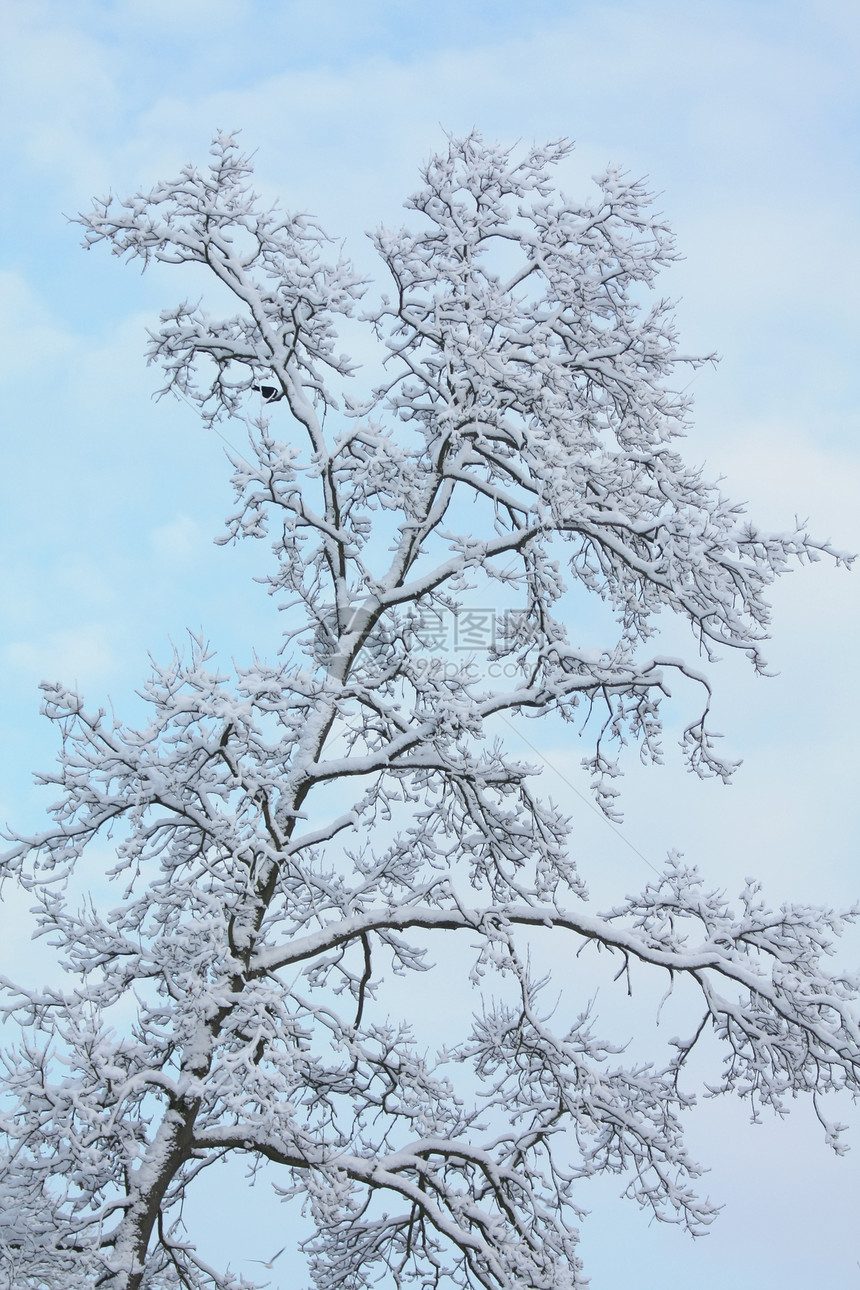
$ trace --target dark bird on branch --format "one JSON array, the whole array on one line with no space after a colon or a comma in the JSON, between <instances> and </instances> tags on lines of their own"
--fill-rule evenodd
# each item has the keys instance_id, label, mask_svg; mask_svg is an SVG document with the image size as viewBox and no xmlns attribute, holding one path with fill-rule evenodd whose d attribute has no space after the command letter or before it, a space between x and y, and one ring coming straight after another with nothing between
<instances>
[{"instance_id":1,"label":"dark bird on branch","mask_svg":"<svg viewBox=\"0 0 860 1290\"><path fill-rule=\"evenodd\" d=\"M252 386L254 390L260 393L265 402L270 403L280 400L283 396L283 392L275 385L268 383L263 383Z\"/></svg>"}]
</instances>

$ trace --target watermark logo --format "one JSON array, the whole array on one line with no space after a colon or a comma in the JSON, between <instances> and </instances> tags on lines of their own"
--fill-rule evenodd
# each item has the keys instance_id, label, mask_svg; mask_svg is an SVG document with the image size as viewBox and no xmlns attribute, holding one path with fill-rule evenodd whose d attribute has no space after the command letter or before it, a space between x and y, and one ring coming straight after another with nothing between
<instances>
[{"instance_id":1,"label":"watermark logo","mask_svg":"<svg viewBox=\"0 0 860 1290\"><path fill-rule=\"evenodd\" d=\"M413 675L443 679L475 680L480 674L493 678L512 679L522 675L522 668L512 655L526 648L535 635L534 625L526 611L475 606L420 606L411 610L406 623L386 625L383 619L363 642L362 653L366 660L374 659L383 666L388 660L391 647L399 636L407 645ZM327 606L317 623L312 650L317 662L328 663L337 645L336 615L333 608ZM481 663L480 655L491 655Z\"/></svg>"},{"instance_id":2,"label":"watermark logo","mask_svg":"<svg viewBox=\"0 0 860 1290\"><path fill-rule=\"evenodd\" d=\"M440 650L447 652L482 652L494 649L498 638L499 614L493 609L477 607L459 607L455 610L441 609L421 609L414 617L411 623L412 633L420 649L429 651Z\"/></svg>"},{"instance_id":3,"label":"watermark logo","mask_svg":"<svg viewBox=\"0 0 860 1290\"><path fill-rule=\"evenodd\" d=\"M525 646L534 637L534 628L524 610L498 610L486 607L460 606L455 609L437 608L419 610L413 617L410 625L417 652L413 654L412 665L416 673L437 679L474 678L480 670L488 677L512 679L522 675L521 665L511 658L497 657L508 653L512 648ZM479 669L475 655L492 654L493 658Z\"/></svg>"}]
</instances>

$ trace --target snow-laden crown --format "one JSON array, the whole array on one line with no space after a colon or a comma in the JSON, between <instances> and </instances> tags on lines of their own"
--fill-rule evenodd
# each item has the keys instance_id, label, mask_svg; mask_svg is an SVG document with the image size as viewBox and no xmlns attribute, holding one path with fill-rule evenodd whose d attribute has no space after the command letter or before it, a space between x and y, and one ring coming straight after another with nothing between
<instances>
[{"instance_id":1,"label":"snow-laden crown","mask_svg":"<svg viewBox=\"0 0 860 1290\"><path fill-rule=\"evenodd\" d=\"M613 745L631 738L659 758L660 701L673 674L692 678L706 697L682 738L694 770L728 776L706 730L708 675L680 660L647 653L657 614L668 609L690 623L698 647L740 649L761 669L769 583L790 564L826 551L802 533L762 535L677 453L689 406L672 384L680 357L667 303L651 296L656 273L676 252L642 185L610 169L587 204L568 201L550 180L568 145L534 148L521 160L470 135L427 164L407 228L374 235L385 278L378 302L311 219L263 208L250 189L250 164L229 136L215 141L211 166L83 217L88 245L106 241L118 255L199 267L234 312L223 318L188 302L163 314L149 354L208 422L230 417L248 427L247 448L231 456L238 503L227 538L269 535L274 562L267 579L285 614L285 655L222 677L200 643L154 672L144 691L151 717L141 730L110 722L62 686L46 686L45 709L64 734L53 825L38 837L16 839L4 863L40 901L42 921L71 975L67 993L8 987L6 1009L32 1030L9 1062L0 1249L9 1286L167 1290L251 1285L210 1265L182 1226L182 1201L201 1170L230 1153L272 1166L285 1195L302 1194L316 1227L305 1248L319 1290L375 1284L553 1290L582 1284L576 1246L583 1180L600 1172L624 1174L628 1193L661 1217L700 1231L715 1211L691 1189L700 1170L681 1140L684 1064L707 1029L723 1041L728 1063L711 1084L778 1109L796 1092L858 1087L857 982L821 967L840 919L813 908L768 909L751 883L736 909L677 859L642 892L602 915L586 912L584 884L568 853L566 815L533 791L535 769L509 756L500 738L505 713L598 719L590 760L604 807L612 810ZM636 1064L595 1034L588 969L590 947L688 984L689 1031L660 1063ZM393 970L419 984L444 945L469 955L477 1009L471 1027L431 1061L410 1026L390 1019L381 986ZM427 623L456 620L488 602L495 613L493 635L443 668L426 647ZM65 882L98 839L113 848L114 897L100 883L83 909L65 899ZM568 949L553 978L566 1000L552 1019L528 950L550 928ZM604 602L618 627L602 649L587 648L570 611L578 591ZM339 349L338 330L350 316L379 348L372 388Z\"/></svg>"}]
</instances>

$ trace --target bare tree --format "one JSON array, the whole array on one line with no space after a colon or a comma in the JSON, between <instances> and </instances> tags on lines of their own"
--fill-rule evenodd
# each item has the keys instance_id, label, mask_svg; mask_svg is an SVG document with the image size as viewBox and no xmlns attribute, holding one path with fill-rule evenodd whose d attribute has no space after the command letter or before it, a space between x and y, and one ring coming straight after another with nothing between
<instances>
[{"instance_id":1,"label":"bare tree","mask_svg":"<svg viewBox=\"0 0 860 1290\"><path fill-rule=\"evenodd\" d=\"M647 759L660 756L660 703L672 675L690 678L703 700L683 734L683 752L699 775L730 775L707 732L708 672L648 650L661 610L689 621L700 655L739 649L761 670L769 583L793 561L839 555L804 534L763 534L677 454L689 406L671 386L679 357L668 304L651 293L656 273L676 252L642 185L609 169L590 200L576 204L554 190L550 175L568 145L533 148L520 160L472 135L430 160L410 207L412 226L374 235L390 293L359 307L365 286L310 219L263 208L249 188L250 166L230 136L216 139L211 164L122 203L101 202L84 218L87 245L106 241L117 256L199 267L236 312L220 317L187 302L163 314L148 353L208 423L231 417L248 426L248 447L231 457L238 503L223 540L269 535L274 559L267 580L286 617L285 653L223 677L199 640L147 681L148 725L128 729L60 685L45 685L45 711L63 735L52 826L37 837L14 838L4 865L39 901L41 923L70 975L66 992L6 986L5 1005L24 1037L7 1059L0 1237L7 1286L122 1290L249 1286L248 1280L207 1267L181 1223L181 1201L205 1168L230 1153L275 1166L285 1195L303 1195L316 1227L306 1251L319 1290L377 1284L556 1290L583 1284L576 1241L586 1178L605 1172L623 1175L627 1194L661 1218L700 1232L715 1212L693 1189L700 1169L684 1146L679 1114L693 1099L684 1066L702 1034L714 1032L727 1056L712 1084L777 1111L798 1092L811 1093L833 1146L840 1142L818 1101L829 1090L859 1091L860 1051L855 982L823 966L841 919L817 908L767 908L752 883L733 908L677 859L639 895L597 915L568 851L568 819L534 791L536 770L506 753L499 719L513 713L595 723L589 761L602 805L612 811L615 747L632 740ZM663 1061L637 1066L597 1033L589 1008L589 955L597 950L686 986L693 1021ZM431 1061L411 1025L390 1020L381 987L394 971L417 981L452 942L469 952L477 1005L471 1027ZM439 665L427 632L491 601L494 637L457 667ZM65 891L92 842L112 837L114 896L77 905ZM354 365L337 350L339 319L368 328L383 360L376 386L354 395ZM619 627L603 651L582 649L569 623L578 590L610 605ZM546 1005L529 950L551 931L569 945L568 968Z\"/></svg>"}]
</instances>

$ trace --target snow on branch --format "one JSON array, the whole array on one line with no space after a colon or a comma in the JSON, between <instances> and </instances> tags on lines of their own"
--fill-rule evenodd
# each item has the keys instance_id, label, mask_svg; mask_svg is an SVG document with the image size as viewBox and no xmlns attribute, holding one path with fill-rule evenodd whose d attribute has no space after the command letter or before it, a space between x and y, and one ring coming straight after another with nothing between
<instances>
[{"instance_id":1,"label":"snow on branch","mask_svg":"<svg viewBox=\"0 0 860 1290\"><path fill-rule=\"evenodd\" d=\"M677 859L643 891L597 915L567 846L571 820L537 793L536 769L505 750L499 718L524 713L595 732L584 752L606 814L614 812L619 749L632 742L651 761L663 759L661 704L675 678L698 696L681 747L696 773L728 778L736 763L718 754L708 720L712 671L651 649L660 613L685 620L701 654L736 649L762 671L770 585L795 562L845 556L797 531L765 535L679 454L689 412L676 369L707 360L679 354L669 304L652 293L659 271L677 252L642 183L609 169L579 203L559 192L552 173L570 149L562 140L519 156L470 134L430 159L404 226L373 234L383 277L376 297L311 217L262 207L234 136L218 136L209 163L123 202L101 201L82 219L87 247L105 242L117 256L192 267L215 294L164 311L148 356L209 424L230 417L245 425L248 446L230 456L236 500L223 541L270 535L269 588L284 615L283 654L222 675L201 638L154 670L142 692L148 716L138 728L109 718L59 683L44 686L44 711L62 735L51 822L35 837L11 837L2 870L32 894L40 928L67 975L64 990L3 983L2 1006L22 1037L6 1054L0 1154L0 1286L119 1290L239 1290L252 1282L210 1266L183 1225L183 1201L204 1171L229 1154L266 1167L285 1199L300 1195L316 1229L304 1246L317 1290L370 1285L552 1290L585 1285L576 1246L590 1176L620 1175L627 1195L662 1219L703 1232L716 1215L682 1136L691 1051L711 1033L726 1057L709 1088L749 1099L755 1115L809 1092L834 1147L841 1131L823 1115L821 1093L859 1091L858 980L829 966L841 917L813 907L768 908L752 882L735 907ZM690 1029L650 1062L597 1033L587 963L606 954L624 981L635 967L684 992ZM392 975L437 980L456 955L475 1000L473 1020L433 1058L419 1026L393 1021L384 990ZM617 628L598 651L580 640L569 605L578 592L609 606ZM338 329L349 315L377 347L379 374L368 383L340 347ZM69 894L108 850L111 858L83 905ZM542 975L531 951L565 967Z\"/></svg>"}]
</instances>

